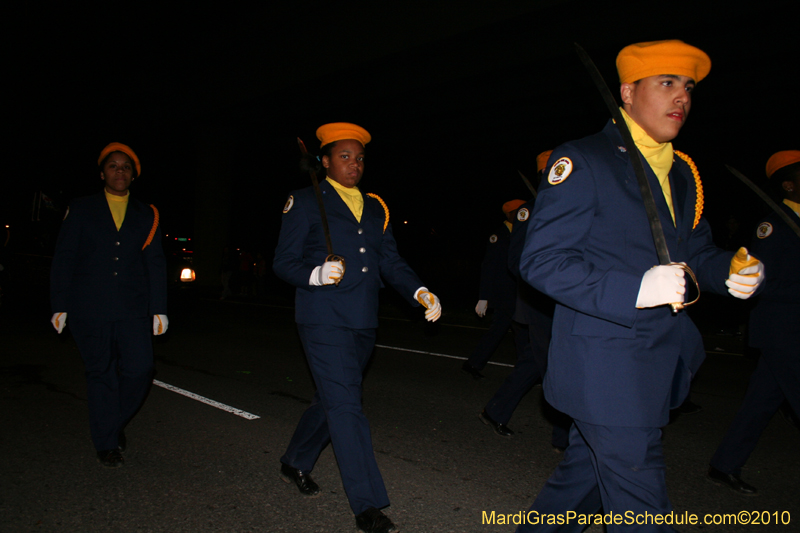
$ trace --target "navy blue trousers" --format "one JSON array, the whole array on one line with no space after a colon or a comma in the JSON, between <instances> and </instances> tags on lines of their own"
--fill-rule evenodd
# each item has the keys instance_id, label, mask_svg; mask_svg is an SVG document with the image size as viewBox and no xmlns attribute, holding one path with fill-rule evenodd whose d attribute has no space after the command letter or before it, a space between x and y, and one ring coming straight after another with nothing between
<instances>
[{"instance_id":1,"label":"navy blue trousers","mask_svg":"<svg viewBox=\"0 0 800 533\"><path fill-rule=\"evenodd\" d=\"M744 400L731 425L711 460L710 465L725 473L740 476L742 468L755 448L764 430L783 402L787 401L795 413L800 414L800 355L797 347L786 343L775 342L774 345L764 347L756 368L751 377Z\"/></svg>"},{"instance_id":2,"label":"navy blue trousers","mask_svg":"<svg viewBox=\"0 0 800 533\"><path fill-rule=\"evenodd\" d=\"M521 399L538 383L543 380L547 367L547 357L551 335L552 319L544 316L534 324L523 324L513 321L512 326L514 333L518 356L513 369L484 409L491 418L501 424L508 424ZM545 408L546 416L553 425L552 445L561 448L567 448L569 429L571 422L569 417L557 411L547 404Z\"/></svg>"},{"instance_id":3,"label":"navy blue trousers","mask_svg":"<svg viewBox=\"0 0 800 533\"><path fill-rule=\"evenodd\" d=\"M665 469L660 429L598 426L575 420L570 431L569 444L563 459L540 492L529 511L529 517L545 514L566 514L570 511L580 514L612 513L624 516L627 511L636 514L666 514L672 510L666 491ZM581 532L585 527L575 520L568 524L535 525L525 524L518 527L517 533L534 532ZM634 532L675 531L669 526L659 526L651 524L607 525L607 533Z\"/></svg>"},{"instance_id":4,"label":"navy blue trousers","mask_svg":"<svg viewBox=\"0 0 800 533\"><path fill-rule=\"evenodd\" d=\"M332 326L297 324L300 336L317 390L310 406L303 414L281 462L304 472L311 472L322 450L330 443L333 447L345 491L354 514L359 514L371 507L380 509L389 505L389 500L374 454L369 423L362 409L362 376L374 348L376 333L374 329L351 329Z\"/></svg>"},{"instance_id":5,"label":"navy blue trousers","mask_svg":"<svg viewBox=\"0 0 800 533\"><path fill-rule=\"evenodd\" d=\"M142 405L152 382L154 367L151 321L148 317L108 322L70 317L70 329L84 363L86 376L91 438L97 451L115 449L118 445L118 435Z\"/></svg>"},{"instance_id":6,"label":"navy blue trousers","mask_svg":"<svg viewBox=\"0 0 800 533\"><path fill-rule=\"evenodd\" d=\"M492 314L492 322L488 330L482 336L473 352L468 359L469 365L478 370L482 370L487 364L511 326L514 309L496 308ZM516 350L520 351L519 346Z\"/></svg>"}]
</instances>

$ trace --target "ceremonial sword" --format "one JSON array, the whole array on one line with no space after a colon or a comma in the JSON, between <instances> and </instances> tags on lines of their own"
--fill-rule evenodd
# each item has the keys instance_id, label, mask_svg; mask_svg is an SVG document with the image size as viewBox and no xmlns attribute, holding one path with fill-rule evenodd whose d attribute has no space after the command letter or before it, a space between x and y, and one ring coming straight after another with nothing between
<instances>
[{"instance_id":1,"label":"ceremonial sword","mask_svg":"<svg viewBox=\"0 0 800 533\"><path fill-rule=\"evenodd\" d=\"M345 259L333 253L331 238L322 194L316 174L313 168L309 168L309 172L320 212L323 231L326 243L328 255L324 262L334 262L338 261L342 263L342 275L334 282L337 287L343 276L345 269ZM301 153L304 157L308 156L308 152L303 141L298 136L297 140Z\"/></svg>"},{"instance_id":2,"label":"ceremonial sword","mask_svg":"<svg viewBox=\"0 0 800 533\"><path fill-rule=\"evenodd\" d=\"M699 299L700 290L695 275L689 267L681 263L675 263L671 261L663 230L651 188L646 175L639 151L626 124L615 99L596 66L590 57L578 43L574 43L574 47L578 55L600 93L623 139L638 182L660 265L670 265L679 267L688 273L698 290L697 296L693 301L686 303L680 302L670 303L673 314L694 303Z\"/></svg>"},{"instance_id":3,"label":"ceremonial sword","mask_svg":"<svg viewBox=\"0 0 800 533\"><path fill-rule=\"evenodd\" d=\"M529 180L522 172L518 170L518 172L524 182L526 186L530 191L535 199L537 198L537 191L533 186Z\"/></svg>"},{"instance_id":4,"label":"ceremonial sword","mask_svg":"<svg viewBox=\"0 0 800 533\"><path fill-rule=\"evenodd\" d=\"M793 231L800 237L800 226L788 215L786 213L778 204L774 202L770 196L762 190L754 183L736 169L726 164L726 167L730 172L744 183L760 197L789 227Z\"/></svg>"}]
</instances>

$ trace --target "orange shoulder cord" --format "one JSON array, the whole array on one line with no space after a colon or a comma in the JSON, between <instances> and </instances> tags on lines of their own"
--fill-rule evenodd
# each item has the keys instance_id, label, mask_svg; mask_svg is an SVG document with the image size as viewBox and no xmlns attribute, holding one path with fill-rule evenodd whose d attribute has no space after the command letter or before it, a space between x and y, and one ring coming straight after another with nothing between
<instances>
[{"instance_id":1,"label":"orange shoulder cord","mask_svg":"<svg viewBox=\"0 0 800 533\"><path fill-rule=\"evenodd\" d=\"M373 193L367 193L367 196L376 199L382 206L384 210L386 215L383 229L384 233L388 225L390 216L389 210L385 202L377 195Z\"/></svg>"},{"instance_id":2,"label":"orange shoulder cord","mask_svg":"<svg viewBox=\"0 0 800 533\"><path fill-rule=\"evenodd\" d=\"M698 224L702 214L704 205L704 198L702 185L699 173L695 164L691 158L684 153L674 149L674 153L677 155L689 165L695 180L696 190L696 199L694 223L692 229L696 228L697 224Z\"/></svg>"},{"instance_id":3,"label":"orange shoulder cord","mask_svg":"<svg viewBox=\"0 0 800 533\"><path fill-rule=\"evenodd\" d=\"M151 203L150 206L154 212L154 221L152 227L150 231L147 239L142 248L143 251L147 246L151 244L157 229L160 215L156 207Z\"/></svg>"}]
</instances>

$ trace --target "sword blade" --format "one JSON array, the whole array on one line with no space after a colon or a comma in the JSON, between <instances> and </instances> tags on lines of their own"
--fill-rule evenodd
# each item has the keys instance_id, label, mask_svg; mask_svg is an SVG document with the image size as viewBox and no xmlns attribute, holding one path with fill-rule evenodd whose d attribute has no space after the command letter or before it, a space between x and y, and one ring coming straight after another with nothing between
<instances>
[{"instance_id":1,"label":"sword blade","mask_svg":"<svg viewBox=\"0 0 800 533\"><path fill-rule=\"evenodd\" d=\"M518 172L523 181L532 194L535 200L537 197L537 191L529 180L522 172L518 170Z\"/></svg>"},{"instance_id":2,"label":"sword blade","mask_svg":"<svg viewBox=\"0 0 800 533\"><path fill-rule=\"evenodd\" d=\"M329 255L333 254L331 238L322 195L316 173L312 168L309 172L314 190L320 212L322 225L327 249ZM309 154L303 141L298 136L297 140L302 155L305 156Z\"/></svg>"}]
</instances>

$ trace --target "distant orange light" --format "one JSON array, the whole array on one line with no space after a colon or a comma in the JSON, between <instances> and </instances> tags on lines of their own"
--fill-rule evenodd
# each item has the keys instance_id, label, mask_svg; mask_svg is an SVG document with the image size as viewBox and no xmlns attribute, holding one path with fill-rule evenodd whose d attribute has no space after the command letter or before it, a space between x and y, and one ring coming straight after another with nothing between
<instances>
[{"instance_id":1,"label":"distant orange light","mask_svg":"<svg viewBox=\"0 0 800 533\"><path fill-rule=\"evenodd\" d=\"M408 224L408 221L405 221L402 223L407 224Z\"/></svg>"},{"instance_id":2,"label":"distant orange light","mask_svg":"<svg viewBox=\"0 0 800 533\"><path fill-rule=\"evenodd\" d=\"M181 270L180 279L181 282L191 282L195 281L196 277L194 270L190 268L185 268Z\"/></svg>"}]
</instances>

